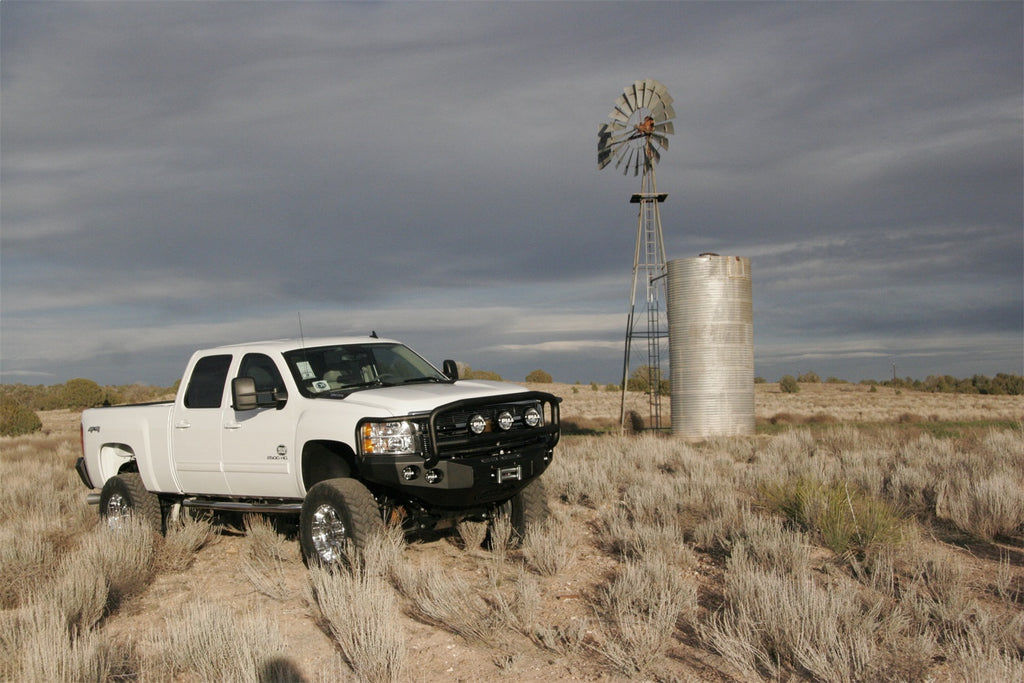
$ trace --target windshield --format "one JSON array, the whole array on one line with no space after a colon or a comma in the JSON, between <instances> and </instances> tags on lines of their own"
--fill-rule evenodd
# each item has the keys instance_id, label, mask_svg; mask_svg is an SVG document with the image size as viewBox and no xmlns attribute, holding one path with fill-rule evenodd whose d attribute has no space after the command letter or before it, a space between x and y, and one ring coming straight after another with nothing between
<instances>
[{"instance_id":1,"label":"windshield","mask_svg":"<svg viewBox=\"0 0 1024 683\"><path fill-rule=\"evenodd\" d=\"M450 382L448 378L406 346L392 343L368 343L330 346L299 349L285 353L284 357L295 381L303 395L311 397L319 396L342 397L357 389L378 386L393 386L423 382Z\"/></svg>"}]
</instances>

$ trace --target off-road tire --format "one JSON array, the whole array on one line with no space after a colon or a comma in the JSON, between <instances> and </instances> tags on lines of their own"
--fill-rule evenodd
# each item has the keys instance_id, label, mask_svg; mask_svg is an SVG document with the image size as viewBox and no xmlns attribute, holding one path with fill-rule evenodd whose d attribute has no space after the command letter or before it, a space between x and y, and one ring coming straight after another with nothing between
<instances>
[{"instance_id":1,"label":"off-road tire","mask_svg":"<svg viewBox=\"0 0 1024 683\"><path fill-rule=\"evenodd\" d=\"M509 515L512 537L510 541L511 546L517 548L521 546L527 532L532 527L540 524L549 517L550 511L544 485L542 480L538 479L532 482L507 502L495 511L494 516ZM492 542L489 529L484 545L489 548Z\"/></svg>"},{"instance_id":2,"label":"off-road tire","mask_svg":"<svg viewBox=\"0 0 1024 683\"><path fill-rule=\"evenodd\" d=\"M154 531L158 533L163 533L163 515L160 501L157 495L147 491L138 472L123 472L107 480L101 490L99 505L99 513L102 520L112 529L122 528L128 516L134 516L141 520Z\"/></svg>"},{"instance_id":3,"label":"off-road tire","mask_svg":"<svg viewBox=\"0 0 1024 683\"><path fill-rule=\"evenodd\" d=\"M339 566L347 564L347 553L351 551L359 552L365 549L373 537L385 531L379 507L369 490L359 481L349 478L335 478L319 482L308 491L301 510L299 535L301 549L308 565L317 564L325 566Z\"/></svg>"}]
</instances>

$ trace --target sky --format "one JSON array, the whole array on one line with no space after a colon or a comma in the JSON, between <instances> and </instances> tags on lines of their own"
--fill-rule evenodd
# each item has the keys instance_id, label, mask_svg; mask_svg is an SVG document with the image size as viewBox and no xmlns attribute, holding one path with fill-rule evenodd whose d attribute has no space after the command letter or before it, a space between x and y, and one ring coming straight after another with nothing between
<instances>
[{"instance_id":1,"label":"sky","mask_svg":"<svg viewBox=\"0 0 1024 683\"><path fill-rule=\"evenodd\" d=\"M562 382L613 383L620 380L636 233L638 179L597 165L597 133L622 89L641 78L658 79L674 97L675 131L656 171L668 261L713 252L750 258L753 288L755 374L770 381L807 372L855 381L907 376L1024 373L1024 36L1021 2L467 2L6 2L0 11L0 382L50 385L80 376L105 384L172 384L196 348L302 334L377 334L402 340L438 365L447 357L517 382L538 368Z\"/></svg>"}]
</instances>

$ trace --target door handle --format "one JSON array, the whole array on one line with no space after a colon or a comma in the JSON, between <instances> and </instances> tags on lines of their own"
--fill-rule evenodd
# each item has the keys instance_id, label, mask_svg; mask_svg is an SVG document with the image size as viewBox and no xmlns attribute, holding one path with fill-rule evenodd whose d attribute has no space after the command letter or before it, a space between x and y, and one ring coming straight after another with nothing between
<instances>
[{"instance_id":1,"label":"door handle","mask_svg":"<svg viewBox=\"0 0 1024 683\"><path fill-rule=\"evenodd\" d=\"M233 430L240 429L242 425L237 422L229 422L224 424L224 428L229 430Z\"/></svg>"},{"instance_id":2,"label":"door handle","mask_svg":"<svg viewBox=\"0 0 1024 683\"><path fill-rule=\"evenodd\" d=\"M175 429L187 429L191 427L191 423L186 420L179 420L175 425Z\"/></svg>"}]
</instances>

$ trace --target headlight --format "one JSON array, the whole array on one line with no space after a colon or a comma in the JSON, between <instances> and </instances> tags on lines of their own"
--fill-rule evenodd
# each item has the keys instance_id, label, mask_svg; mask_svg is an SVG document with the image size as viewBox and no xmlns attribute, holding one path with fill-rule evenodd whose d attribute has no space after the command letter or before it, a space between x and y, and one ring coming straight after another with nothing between
<instances>
[{"instance_id":1,"label":"headlight","mask_svg":"<svg viewBox=\"0 0 1024 683\"><path fill-rule=\"evenodd\" d=\"M528 407L524 413L524 421L527 426L532 428L541 425L543 420L541 414L536 407Z\"/></svg>"},{"instance_id":2,"label":"headlight","mask_svg":"<svg viewBox=\"0 0 1024 683\"><path fill-rule=\"evenodd\" d=\"M417 453L419 428L415 423L407 421L387 421L385 422L367 422L361 427L362 445L363 454L371 454L399 455Z\"/></svg>"}]
</instances>

